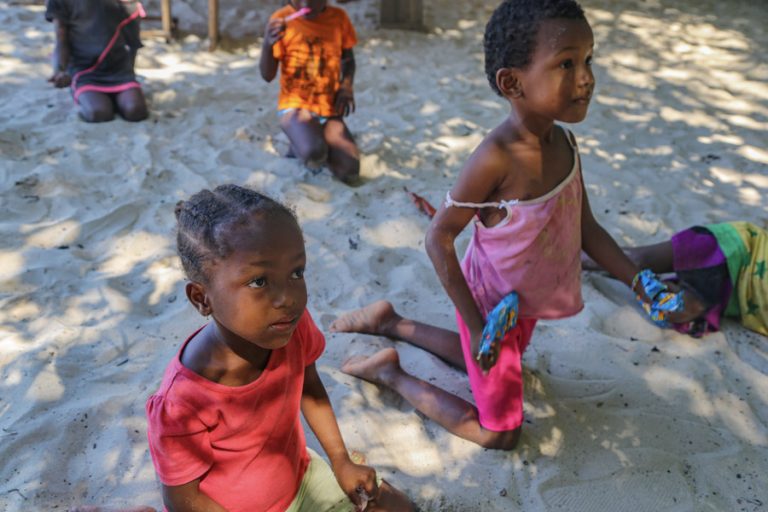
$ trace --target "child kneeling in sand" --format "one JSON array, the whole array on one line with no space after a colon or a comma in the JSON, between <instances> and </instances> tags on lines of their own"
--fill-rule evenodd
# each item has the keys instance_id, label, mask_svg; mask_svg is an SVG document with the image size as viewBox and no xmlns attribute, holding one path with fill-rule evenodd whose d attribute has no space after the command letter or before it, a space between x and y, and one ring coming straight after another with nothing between
<instances>
[{"instance_id":1,"label":"child kneeling in sand","mask_svg":"<svg viewBox=\"0 0 768 512\"><path fill-rule=\"evenodd\" d=\"M426 241L427 251L445 289L457 309L458 333L399 316L389 303L381 301L338 318L331 326L331 331L381 334L422 347L467 372L476 406L403 371L395 349L386 349L370 357L352 357L342 366L345 372L394 389L421 412L454 434L489 448L512 450L518 441L523 419L523 397L521 359L538 319L553 319L574 315L582 309L580 253L582 249L604 268L630 286L639 270L593 217L582 181L580 161L574 135L554 122L577 123L584 119L596 84L592 72L593 34L581 8L574 0L505 0L495 11L485 29L485 70L492 88L511 104L511 113L474 151L432 222ZM517 325L488 353L480 353L479 346L487 315L513 290L520 297ZM460 264L454 245L458 234L472 221L475 233Z\"/></svg>"},{"instance_id":2,"label":"child kneeling in sand","mask_svg":"<svg viewBox=\"0 0 768 512\"><path fill-rule=\"evenodd\" d=\"M46 0L46 19L54 23L56 38L53 60L54 73L48 80L57 88L71 87L74 100L79 107L79 117L88 122L101 122L113 120L116 110L126 121L141 121L148 117L147 107L140 85L136 80L134 67L137 51L142 46L139 37L139 18L145 15L141 4L136 0L109 1L105 0Z\"/></svg>"},{"instance_id":3,"label":"child kneeling in sand","mask_svg":"<svg viewBox=\"0 0 768 512\"><path fill-rule=\"evenodd\" d=\"M406 497L383 480L379 486L374 469L352 462L342 439L331 405L314 363L324 350L325 341L306 308L307 298L304 270L306 257L301 228L288 208L254 191L233 185L222 185L212 191L204 190L176 206L178 253L190 281L186 286L187 297L201 315L213 318L187 339L167 368L159 390L149 398L146 405L150 451L162 485L164 505L172 511L198 510L239 512L350 511L365 507L370 497L367 510L412 511ZM313 430L332 466L306 447L299 411Z\"/></svg>"},{"instance_id":4,"label":"child kneeling in sand","mask_svg":"<svg viewBox=\"0 0 768 512\"><path fill-rule=\"evenodd\" d=\"M738 318L745 327L768 337L768 231L748 222L732 222L691 227L675 234L670 240L652 245L623 249L638 266L650 269L658 273L675 273L679 285L684 291L684 311L670 316L670 321L676 330L698 337L706 333L719 330L722 316ZM584 257L584 269L591 270L597 269L593 261Z\"/></svg>"},{"instance_id":5,"label":"child kneeling in sand","mask_svg":"<svg viewBox=\"0 0 768 512\"><path fill-rule=\"evenodd\" d=\"M269 83L275 78L279 66L281 71L278 110L280 125L290 141L292 153L311 167L316 168L327 162L333 175L344 182L354 183L359 175L359 151L354 139L342 118L355 110L353 87L355 68L353 48L357 41L355 31L347 15L342 8L327 6L327 0L293 0L272 15L266 27L260 62L260 74Z\"/></svg>"}]
</instances>

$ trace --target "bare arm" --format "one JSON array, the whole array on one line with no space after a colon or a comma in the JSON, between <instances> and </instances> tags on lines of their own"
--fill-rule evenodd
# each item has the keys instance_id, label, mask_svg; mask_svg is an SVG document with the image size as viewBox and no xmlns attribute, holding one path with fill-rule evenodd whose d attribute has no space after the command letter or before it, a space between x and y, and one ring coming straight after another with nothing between
<instances>
[{"instance_id":1,"label":"bare arm","mask_svg":"<svg viewBox=\"0 0 768 512\"><path fill-rule=\"evenodd\" d=\"M163 502L169 512L227 512L226 509L205 494L200 491L199 486L200 479L197 479L189 483L177 486L168 486L162 485Z\"/></svg>"},{"instance_id":2,"label":"bare arm","mask_svg":"<svg viewBox=\"0 0 768 512\"><path fill-rule=\"evenodd\" d=\"M341 63L341 75L339 89L337 92L335 100L335 107L336 111L339 115L346 116L355 111L354 91L353 86L356 67L353 50L351 49L342 50Z\"/></svg>"},{"instance_id":3,"label":"bare arm","mask_svg":"<svg viewBox=\"0 0 768 512\"><path fill-rule=\"evenodd\" d=\"M274 79L278 71L279 63L274 57L272 48L276 42L283 38L285 31L285 21L281 18L276 18L270 20L266 25L259 66L261 75L265 81L270 82Z\"/></svg>"},{"instance_id":4,"label":"bare arm","mask_svg":"<svg viewBox=\"0 0 768 512\"><path fill-rule=\"evenodd\" d=\"M339 429L337 421L327 394L313 363L305 368L305 378L301 404L302 412L308 424L318 439L330 461L334 473L343 491L352 499L354 503L359 504L359 498L356 491L357 487L363 487L370 497L379 496L375 478L375 471L371 468L353 463L350 459Z\"/></svg>"},{"instance_id":5,"label":"bare arm","mask_svg":"<svg viewBox=\"0 0 768 512\"><path fill-rule=\"evenodd\" d=\"M53 20L56 41L52 59L53 69L53 75L47 80L53 83L56 87L61 88L69 86L71 79L67 71L70 57L70 53L68 37L68 33L66 25L57 18Z\"/></svg>"},{"instance_id":6,"label":"bare arm","mask_svg":"<svg viewBox=\"0 0 768 512\"><path fill-rule=\"evenodd\" d=\"M441 205L434 218L426 237L426 250L444 288L469 328L473 339L472 347L473 353L477 353L477 344L485 324L485 319L476 304L461 269L455 246L455 239L472 219L476 212L475 209ZM484 143L474 153L464 168L450 194L455 201L484 203L501 184L500 161L501 157L498 151L487 148L493 143Z\"/></svg>"}]
</instances>

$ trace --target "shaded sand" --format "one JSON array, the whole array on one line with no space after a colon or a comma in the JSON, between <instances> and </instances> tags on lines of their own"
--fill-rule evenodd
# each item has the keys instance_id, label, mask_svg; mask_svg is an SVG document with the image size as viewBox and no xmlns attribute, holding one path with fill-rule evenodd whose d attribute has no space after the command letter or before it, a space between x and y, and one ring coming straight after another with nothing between
<instances>
[{"instance_id":1,"label":"shaded sand","mask_svg":"<svg viewBox=\"0 0 768 512\"><path fill-rule=\"evenodd\" d=\"M287 148L275 119L277 86L262 84L257 74L258 45L232 53L203 52L206 43L192 38L170 46L148 40L138 63L153 114L147 123L90 126L76 120L67 91L52 90L46 82L53 39L41 6L6 4L0 11L0 241L0 511L63 510L72 504L161 506L147 445L143 405L180 343L202 320L186 302L172 240L174 202L200 189L231 181L255 186L295 206L304 229L310 257L307 272L311 310L324 328L340 313L385 296L406 314L453 328L453 311L422 248L428 221L411 203L402 186L438 204L473 147L507 112L493 96L482 73L481 31L492 5L475 0L444 11L443 29L427 34L386 31L362 32L358 57L357 113L349 120L362 148L364 185L351 189L278 156ZM429 511L765 511L768 507L768 340L727 321L722 332L699 340L659 330L646 321L624 288L596 273L584 278L585 311L567 321L541 322L525 357L526 421L518 452L489 452L448 434L390 393L339 371L345 358L393 345L389 340L363 335L333 334L318 365L350 447ZM621 243L656 242L694 223L746 219L765 225L768 218L768 67L766 58L768 15L760 2L586 0L596 37L597 94L587 121L576 127L593 211ZM405 368L469 399L467 378L414 348L397 345Z\"/></svg>"}]
</instances>

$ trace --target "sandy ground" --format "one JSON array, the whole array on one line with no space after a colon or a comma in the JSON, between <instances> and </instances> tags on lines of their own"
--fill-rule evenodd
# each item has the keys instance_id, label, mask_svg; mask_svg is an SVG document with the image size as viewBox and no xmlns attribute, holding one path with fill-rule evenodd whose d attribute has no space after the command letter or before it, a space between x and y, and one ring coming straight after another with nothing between
<instances>
[{"instance_id":1,"label":"sandy ground","mask_svg":"<svg viewBox=\"0 0 768 512\"><path fill-rule=\"evenodd\" d=\"M482 72L481 33L493 3L474 0L445 11L445 28L426 34L389 31L362 32L358 50L357 112L349 121L363 151L364 185L352 189L279 156L287 145L275 122L276 84L265 85L257 75L258 46L209 54L194 36L172 45L148 40L137 65L153 112L149 121L136 125L119 121L97 126L79 122L67 94L46 84L53 34L40 6L0 3L0 347L0 510L62 510L75 503L161 505L148 451L143 406L183 338L202 322L183 297L183 276L173 250L173 204L202 188L230 181L256 187L295 206L304 229L310 258L307 274L312 312L324 328L339 313L386 296L404 313L452 328L452 309L422 248L428 221L409 201L403 186L438 204L473 147L508 111L492 93ZM585 311L570 319L540 323L525 357L526 423L519 450L509 453L487 451L444 432L391 393L343 374L337 369L346 357L393 343L362 335L329 335L327 350L318 363L350 449L360 450L383 476L407 492L426 511L768 511L768 340L727 321L722 332L698 340L654 327L645 319L626 290L604 276L592 273L584 278ZM695 223L742 219L768 223L768 63L768 12L760 2L589 0L584 2L596 35L597 94L586 122L572 127L580 141L587 187L595 215L621 243L655 242ZM467 378L417 349L398 345L407 369L469 399Z\"/></svg>"}]
</instances>

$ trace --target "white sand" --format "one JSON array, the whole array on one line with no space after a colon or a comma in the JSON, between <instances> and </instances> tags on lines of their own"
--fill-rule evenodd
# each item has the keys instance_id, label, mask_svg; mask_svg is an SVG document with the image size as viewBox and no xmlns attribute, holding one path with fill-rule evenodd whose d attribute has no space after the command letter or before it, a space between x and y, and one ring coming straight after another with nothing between
<instances>
[{"instance_id":1,"label":"white sand","mask_svg":"<svg viewBox=\"0 0 768 512\"><path fill-rule=\"evenodd\" d=\"M431 33L363 32L358 50L357 113L349 120L362 148L365 185L354 190L332 180L326 172L315 177L279 155L286 145L275 120L277 84L264 85L257 74L258 46L234 53L206 53L205 43L193 38L171 46L148 40L138 63L153 113L149 122L86 125L74 115L68 92L54 90L46 83L53 38L40 6L0 4L0 227L0 509L11 511L61 510L75 503L161 506L145 436L144 403L182 339L203 321L186 302L172 236L174 202L202 188L230 181L255 186L295 206L305 231L310 259L307 275L311 310L324 327L339 313L386 296L404 313L452 327L452 309L422 248L428 221L409 201L403 186L438 203L475 145L508 111L488 88L482 70L481 32L493 2L474 1L444 12L446 29ZM444 432L391 393L342 374L338 365L351 353L369 352L393 342L365 336L334 335L318 365L350 449L361 450L379 471L428 511L768 511L768 340L727 321L722 332L697 340L655 328L641 315L625 288L598 274L584 278L585 311L570 320L541 322L525 357L526 425L516 453L489 452ZM768 15L760 2L589 0L585 2L596 35L598 91L587 121L573 127L580 141L588 190L595 215L621 243L655 242L695 223L747 219L763 224L768 220L768 68L766 58ZM414 348L398 345L407 369L469 399L467 378Z\"/></svg>"}]
</instances>

